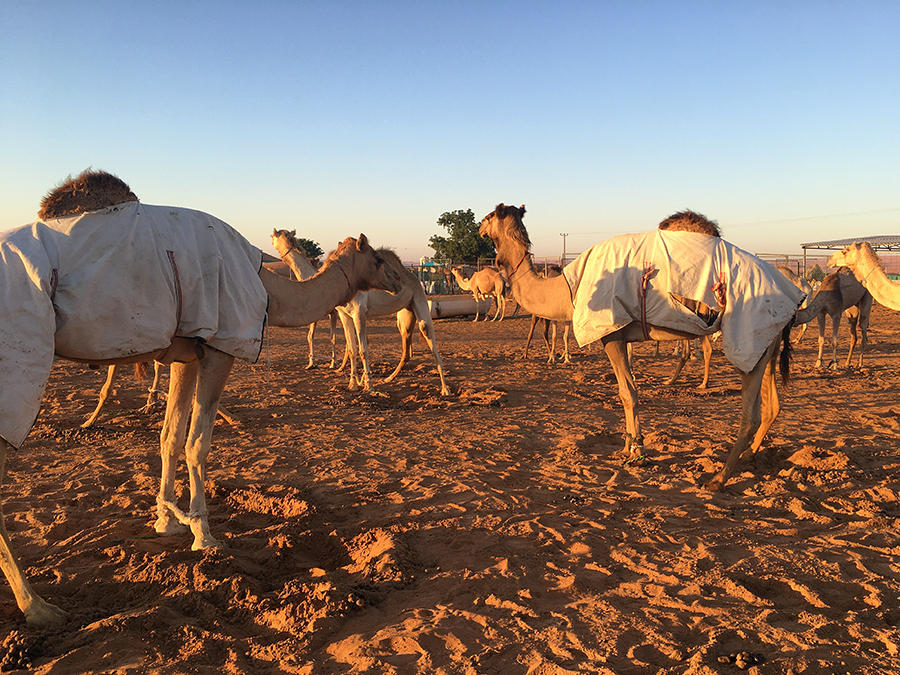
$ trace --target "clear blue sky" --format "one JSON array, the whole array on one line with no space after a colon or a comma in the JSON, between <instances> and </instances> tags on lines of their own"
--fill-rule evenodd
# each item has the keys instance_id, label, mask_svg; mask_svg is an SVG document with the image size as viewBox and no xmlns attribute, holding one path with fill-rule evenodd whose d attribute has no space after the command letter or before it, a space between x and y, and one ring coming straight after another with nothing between
<instances>
[{"instance_id":1,"label":"clear blue sky","mask_svg":"<svg viewBox=\"0 0 900 675\"><path fill-rule=\"evenodd\" d=\"M443 212L471 208L479 220L499 202L524 204L536 256L559 256L564 232L570 254L621 232L649 230L673 211L691 207L720 222L727 239L754 253L799 253L801 242L900 232L900 2L710 1L539 2L439 1L302 2L2 0L0 9L0 230L33 221L42 195L68 176L91 166L122 176L144 202L199 208L227 221L269 253L272 227L293 229L330 251L343 237L365 232L375 244L394 247L405 261L433 253L427 245Z\"/></svg>"}]
</instances>

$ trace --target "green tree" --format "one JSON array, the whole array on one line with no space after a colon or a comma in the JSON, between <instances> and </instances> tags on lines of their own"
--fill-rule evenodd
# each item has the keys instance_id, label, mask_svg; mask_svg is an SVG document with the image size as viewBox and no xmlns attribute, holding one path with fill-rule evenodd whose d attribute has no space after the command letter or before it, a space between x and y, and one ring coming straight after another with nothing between
<instances>
[{"instance_id":1,"label":"green tree","mask_svg":"<svg viewBox=\"0 0 900 675\"><path fill-rule=\"evenodd\" d=\"M295 237L296 242L306 256L311 259L317 259L325 253L316 242L305 238Z\"/></svg>"},{"instance_id":2,"label":"green tree","mask_svg":"<svg viewBox=\"0 0 900 675\"><path fill-rule=\"evenodd\" d=\"M496 251L493 241L489 238L481 237L479 233L480 224L475 219L474 213L471 209L446 212L437 220L437 224L449 231L449 237L435 235L430 238L429 245L435 252L434 258L438 260L460 264L464 263L471 264L477 263L479 258L492 258L496 256Z\"/></svg>"}]
</instances>

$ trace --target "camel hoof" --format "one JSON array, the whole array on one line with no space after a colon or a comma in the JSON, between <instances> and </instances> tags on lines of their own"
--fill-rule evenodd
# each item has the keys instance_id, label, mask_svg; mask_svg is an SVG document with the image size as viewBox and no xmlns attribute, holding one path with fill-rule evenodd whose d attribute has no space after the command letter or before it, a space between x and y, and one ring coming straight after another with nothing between
<instances>
[{"instance_id":1,"label":"camel hoof","mask_svg":"<svg viewBox=\"0 0 900 675\"><path fill-rule=\"evenodd\" d=\"M724 489L725 482L720 475L718 475L704 485L704 490L711 492L722 492Z\"/></svg>"},{"instance_id":2,"label":"camel hoof","mask_svg":"<svg viewBox=\"0 0 900 675\"><path fill-rule=\"evenodd\" d=\"M202 550L214 548L227 548L227 544L221 541L216 539L210 535L206 534L194 541L191 548L192 551Z\"/></svg>"},{"instance_id":3,"label":"camel hoof","mask_svg":"<svg viewBox=\"0 0 900 675\"><path fill-rule=\"evenodd\" d=\"M160 536L173 536L185 533L190 529L176 520L168 518L159 518L154 525L155 532Z\"/></svg>"},{"instance_id":4,"label":"camel hoof","mask_svg":"<svg viewBox=\"0 0 900 675\"><path fill-rule=\"evenodd\" d=\"M35 596L31 604L25 612L26 623L30 626L35 627L54 627L65 623L68 617L67 613L58 607L45 601L39 597Z\"/></svg>"}]
</instances>

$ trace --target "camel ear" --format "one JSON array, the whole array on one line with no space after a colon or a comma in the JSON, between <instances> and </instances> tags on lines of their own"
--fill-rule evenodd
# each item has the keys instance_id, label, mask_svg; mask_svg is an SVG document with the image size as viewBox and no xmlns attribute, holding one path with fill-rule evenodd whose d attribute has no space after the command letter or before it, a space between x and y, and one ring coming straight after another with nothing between
<instances>
[{"instance_id":1,"label":"camel ear","mask_svg":"<svg viewBox=\"0 0 900 675\"><path fill-rule=\"evenodd\" d=\"M502 217L506 207L503 203L499 203L495 209L495 213L498 217Z\"/></svg>"},{"instance_id":2,"label":"camel ear","mask_svg":"<svg viewBox=\"0 0 900 675\"><path fill-rule=\"evenodd\" d=\"M519 210L519 214L520 218L526 213L525 205L524 204L522 204Z\"/></svg>"},{"instance_id":3,"label":"camel ear","mask_svg":"<svg viewBox=\"0 0 900 675\"><path fill-rule=\"evenodd\" d=\"M366 235L361 233L357 241L357 249L361 251L368 247L368 241Z\"/></svg>"},{"instance_id":4,"label":"camel ear","mask_svg":"<svg viewBox=\"0 0 900 675\"><path fill-rule=\"evenodd\" d=\"M277 229L273 228L273 232L272 235L273 237L277 236Z\"/></svg>"},{"instance_id":5,"label":"camel ear","mask_svg":"<svg viewBox=\"0 0 900 675\"><path fill-rule=\"evenodd\" d=\"M292 230L291 230L290 234L293 236L296 236L296 229Z\"/></svg>"}]
</instances>

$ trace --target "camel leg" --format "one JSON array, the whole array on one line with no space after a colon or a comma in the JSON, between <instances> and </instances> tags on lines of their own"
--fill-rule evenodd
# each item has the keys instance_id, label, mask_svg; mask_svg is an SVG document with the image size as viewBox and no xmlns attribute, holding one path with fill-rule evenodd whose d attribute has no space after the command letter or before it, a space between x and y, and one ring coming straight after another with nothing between
<instances>
[{"instance_id":1,"label":"camel leg","mask_svg":"<svg viewBox=\"0 0 900 675\"><path fill-rule=\"evenodd\" d=\"M415 324L415 313L405 308L397 312L397 325L401 338L401 356L399 364L392 373L383 381L391 382L400 372L411 357L411 353L413 329Z\"/></svg>"},{"instance_id":2,"label":"camel leg","mask_svg":"<svg viewBox=\"0 0 900 675\"><path fill-rule=\"evenodd\" d=\"M642 457L642 438L640 429L637 405L637 393L631 368L626 343L621 339L604 339L603 345L612 367L618 383L619 396L624 409L626 428L624 451L628 462Z\"/></svg>"},{"instance_id":3,"label":"camel leg","mask_svg":"<svg viewBox=\"0 0 900 675\"><path fill-rule=\"evenodd\" d=\"M542 337L548 352L548 363L555 363L554 354L554 346L550 339L550 329L551 321L548 319L542 319L543 323Z\"/></svg>"},{"instance_id":4,"label":"camel leg","mask_svg":"<svg viewBox=\"0 0 900 675\"><path fill-rule=\"evenodd\" d=\"M738 461L749 451L751 456L758 450L766 433L779 412L778 398L774 380L776 358L781 338L780 335L769 347L755 367L748 373L740 372L742 387L742 412L738 436L720 472L706 484L705 489L712 491L721 491L732 474ZM765 419L763 419L763 400L766 401Z\"/></svg>"},{"instance_id":5,"label":"camel leg","mask_svg":"<svg viewBox=\"0 0 900 675\"><path fill-rule=\"evenodd\" d=\"M707 389L709 380L711 357L713 349L711 340L709 336L704 336L700 338L700 343L704 359L704 376L700 385L698 385L698 389Z\"/></svg>"},{"instance_id":6,"label":"camel leg","mask_svg":"<svg viewBox=\"0 0 900 675\"><path fill-rule=\"evenodd\" d=\"M201 360L185 364L175 363L171 364L169 393L166 415L161 436L162 477L159 495L157 499L158 519L155 526L158 533L166 535L183 531L183 525L189 526L194 537L192 551L221 545L209 532L208 515L205 497L206 464L219 401L231 369L234 357L212 349L206 349ZM187 515L175 505L174 484L175 468L190 417L190 428L184 448L190 483L190 505Z\"/></svg>"},{"instance_id":7,"label":"camel leg","mask_svg":"<svg viewBox=\"0 0 900 675\"><path fill-rule=\"evenodd\" d=\"M441 396L449 396L451 392L446 382L441 358L437 349L433 323L426 309L422 317L420 317L418 324L420 331L433 354L441 383Z\"/></svg>"},{"instance_id":8,"label":"camel leg","mask_svg":"<svg viewBox=\"0 0 900 675\"><path fill-rule=\"evenodd\" d=\"M523 355L523 359L527 359L529 346L532 338L535 327L539 319L537 315L532 314L531 318L531 322L527 338Z\"/></svg>"},{"instance_id":9,"label":"camel leg","mask_svg":"<svg viewBox=\"0 0 900 675\"><path fill-rule=\"evenodd\" d=\"M100 391L98 405L90 416L81 426L83 428L88 428L93 425L99 416L102 409L112 389L117 370L117 365L109 365L106 380Z\"/></svg>"},{"instance_id":10,"label":"camel leg","mask_svg":"<svg viewBox=\"0 0 900 675\"><path fill-rule=\"evenodd\" d=\"M349 384L348 389L356 392L359 388L359 384L357 368L357 357L359 349L357 339L357 332L353 322L353 318L343 312L339 312L339 316L343 329L345 337L345 350L344 359L338 371L342 371L349 360L350 369Z\"/></svg>"},{"instance_id":11,"label":"camel leg","mask_svg":"<svg viewBox=\"0 0 900 675\"><path fill-rule=\"evenodd\" d=\"M689 340L681 340L680 342L682 347L679 356L679 360L671 377L663 384L667 386L673 385L677 380L684 366L690 357Z\"/></svg>"},{"instance_id":12,"label":"camel leg","mask_svg":"<svg viewBox=\"0 0 900 675\"><path fill-rule=\"evenodd\" d=\"M449 396L451 392L446 382L442 361L436 345L436 340L433 322L431 318L427 303L416 303L414 307L419 329L426 343L430 349L434 357L441 384L441 396Z\"/></svg>"},{"instance_id":13,"label":"camel leg","mask_svg":"<svg viewBox=\"0 0 900 675\"><path fill-rule=\"evenodd\" d=\"M329 315L330 334L331 342L331 361L328 368L335 369L336 367L336 324L338 320L338 311L332 311Z\"/></svg>"},{"instance_id":14,"label":"camel leg","mask_svg":"<svg viewBox=\"0 0 900 675\"><path fill-rule=\"evenodd\" d=\"M174 484L177 461L184 447L190 415L191 400L195 393L199 368L198 361L186 363L173 362L170 367L169 387L164 421L160 437L160 449L162 464L160 490L157 499L157 520L154 525L155 531L164 537L185 532L185 526L178 522L176 513L171 511L167 504L174 504L175 500Z\"/></svg>"},{"instance_id":15,"label":"camel leg","mask_svg":"<svg viewBox=\"0 0 900 675\"><path fill-rule=\"evenodd\" d=\"M815 368L821 368L824 348L826 319L824 313L817 315L818 327L818 356L815 364Z\"/></svg>"},{"instance_id":16,"label":"camel leg","mask_svg":"<svg viewBox=\"0 0 900 675\"><path fill-rule=\"evenodd\" d=\"M309 325L307 339L309 352L308 363L305 369L311 369L315 367L314 356L314 338L316 323L314 322Z\"/></svg>"},{"instance_id":17,"label":"camel leg","mask_svg":"<svg viewBox=\"0 0 900 675\"><path fill-rule=\"evenodd\" d=\"M548 364L555 364L556 360L557 328L556 322L548 319L545 324L545 333L544 337L548 350Z\"/></svg>"},{"instance_id":18,"label":"camel leg","mask_svg":"<svg viewBox=\"0 0 900 675\"><path fill-rule=\"evenodd\" d=\"M776 385L776 368L778 352L777 344L773 354L769 361L761 382L761 423L755 434L750 450L750 458L754 457L759 450L768 431L780 412L780 402Z\"/></svg>"},{"instance_id":19,"label":"camel leg","mask_svg":"<svg viewBox=\"0 0 900 675\"><path fill-rule=\"evenodd\" d=\"M844 367L849 369L854 350L858 342L858 329L859 317L858 313L847 310L847 317L850 334L849 347L848 355Z\"/></svg>"},{"instance_id":20,"label":"camel leg","mask_svg":"<svg viewBox=\"0 0 900 675\"><path fill-rule=\"evenodd\" d=\"M208 348L199 363L199 378L193 405L191 425L186 447L186 461L190 479L190 508L187 518L194 537L192 551L222 545L209 533L208 512L205 496L205 484L207 469L207 460L211 445L211 440L219 402L233 364L234 356Z\"/></svg>"},{"instance_id":21,"label":"camel leg","mask_svg":"<svg viewBox=\"0 0 900 675\"><path fill-rule=\"evenodd\" d=\"M154 360L154 376L148 392L148 399L143 412L149 413L155 406L159 397L159 383L164 365Z\"/></svg>"},{"instance_id":22,"label":"camel leg","mask_svg":"<svg viewBox=\"0 0 900 675\"><path fill-rule=\"evenodd\" d=\"M867 333L872 306L874 299L869 295L859 306L859 324L862 335L860 347L858 367L862 369L863 363L863 358L867 343Z\"/></svg>"},{"instance_id":23,"label":"camel leg","mask_svg":"<svg viewBox=\"0 0 900 675\"><path fill-rule=\"evenodd\" d=\"M832 318L832 359L829 365L830 369L838 369L837 351L838 335L841 317L842 312L837 312Z\"/></svg>"},{"instance_id":24,"label":"camel leg","mask_svg":"<svg viewBox=\"0 0 900 675\"><path fill-rule=\"evenodd\" d=\"M360 383L364 391L369 391L372 387L372 383L369 356L367 336L366 317L365 313L361 312L360 314L353 317L355 326L359 351L359 356L361 361L362 379Z\"/></svg>"},{"instance_id":25,"label":"camel leg","mask_svg":"<svg viewBox=\"0 0 900 675\"><path fill-rule=\"evenodd\" d=\"M566 365L570 363L569 345L568 341L569 337L569 323L565 321L564 326L564 334L563 338L564 346L564 357L563 361Z\"/></svg>"},{"instance_id":26,"label":"camel leg","mask_svg":"<svg viewBox=\"0 0 900 675\"><path fill-rule=\"evenodd\" d=\"M3 512L0 505L0 566L10 585L19 608L24 613L26 621L30 626L43 627L56 625L62 623L66 617L66 613L56 606L45 601L37 595L23 574L20 564L11 547ZM0 437L0 487L5 476L5 463L7 451L13 447L4 439Z\"/></svg>"}]
</instances>

